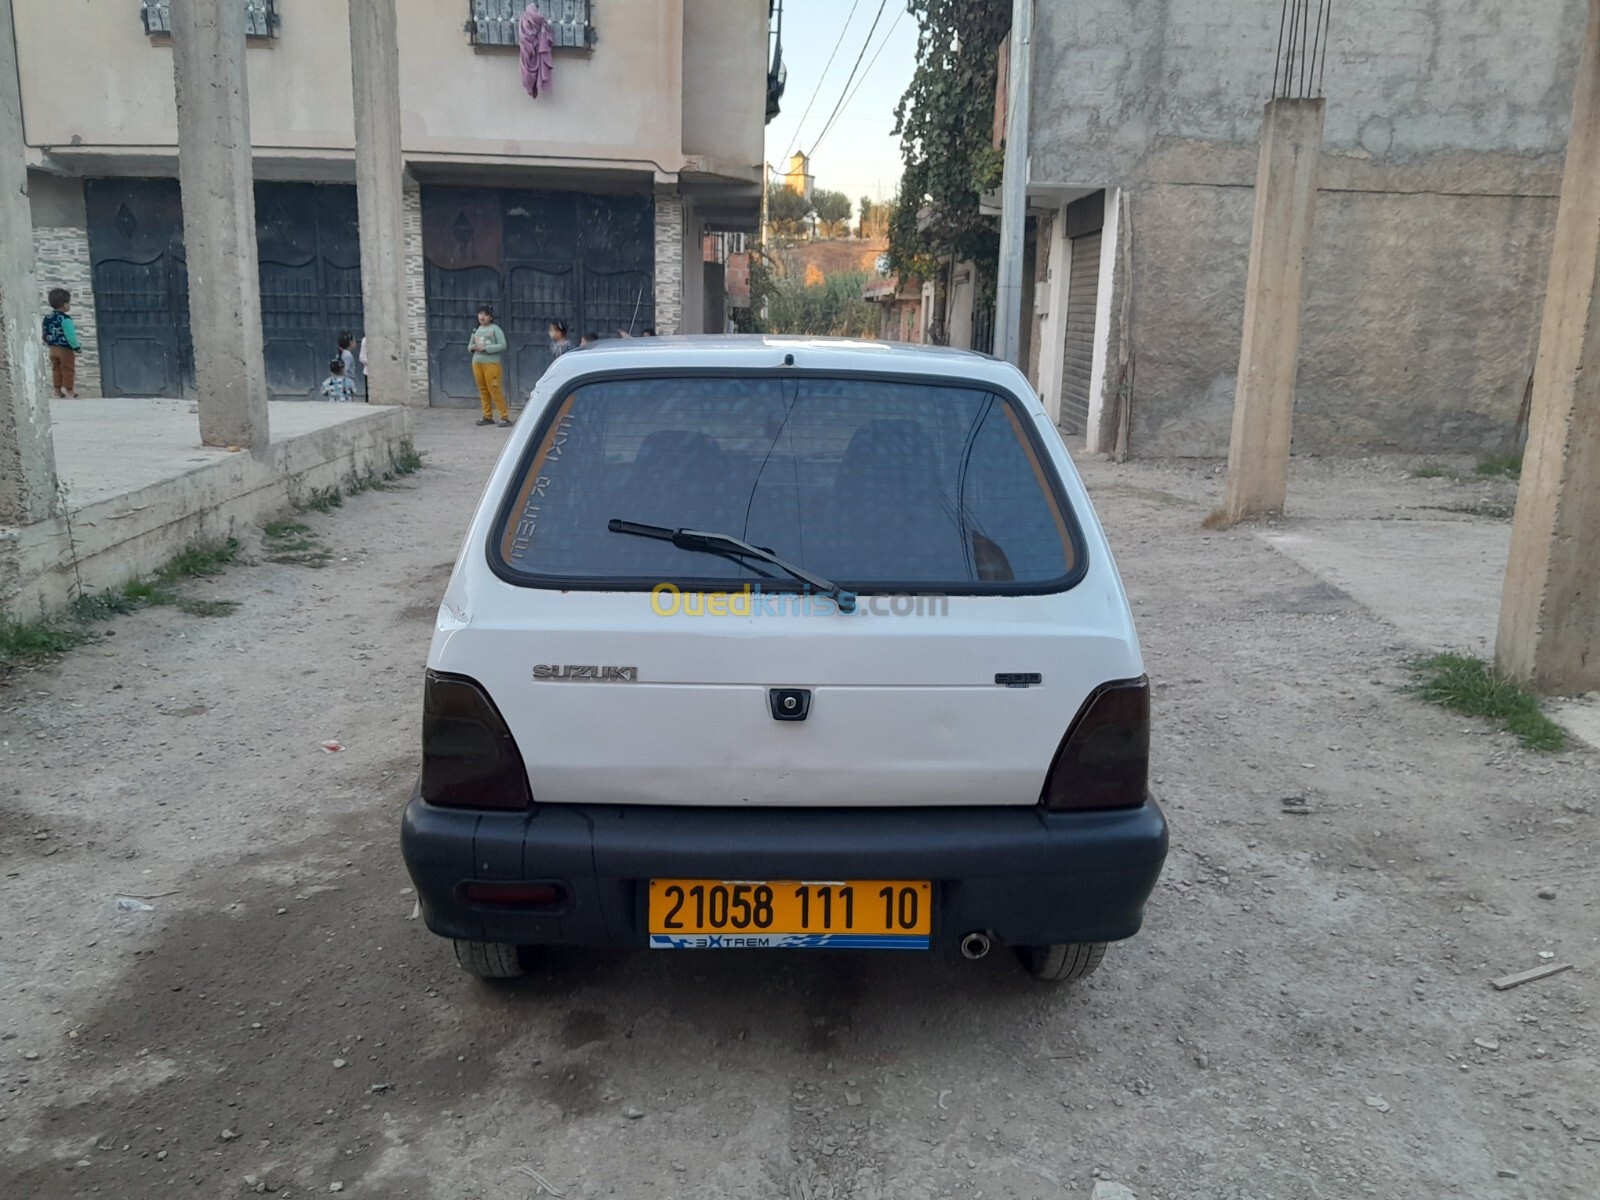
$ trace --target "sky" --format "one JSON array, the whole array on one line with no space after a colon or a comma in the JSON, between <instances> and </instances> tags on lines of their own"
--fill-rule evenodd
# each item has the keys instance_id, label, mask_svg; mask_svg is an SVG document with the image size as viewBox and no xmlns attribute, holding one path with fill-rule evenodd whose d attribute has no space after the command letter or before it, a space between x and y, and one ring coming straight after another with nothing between
<instances>
[{"instance_id":1,"label":"sky","mask_svg":"<svg viewBox=\"0 0 1600 1200\"><path fill-rule=\"evenodd\" d=\"M776 171L784 168L795 146L813 154L811 168L816 187L845 192L855 204L864 194L880 201L894 197L901 169L900 141L892 134L895 107L911 79L915 63L916 23L901 0L783 0L783 57L789 73L780 113L766 128L766 157ZM824 128L865 45L865 54L851 87L852 94L824 136ZM869 44L866 35L878 18Z\"/></svg>"}]
</instances>

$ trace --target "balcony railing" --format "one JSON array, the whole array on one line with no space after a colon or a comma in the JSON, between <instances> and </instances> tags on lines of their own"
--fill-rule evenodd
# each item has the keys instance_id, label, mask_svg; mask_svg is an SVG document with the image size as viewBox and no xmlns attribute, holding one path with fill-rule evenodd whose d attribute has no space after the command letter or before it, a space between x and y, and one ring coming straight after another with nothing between
<instances>
[{"instance_id":1,"label":"balcony railing","mask_svg":"<svg viewBox=\"0 0 1600 1200\"><path fill-rule=\"evenodd\" d=\"M518 25L530 0L469 0L470 15L465 27L474 45L481 47L517 47L519 40ZM590 20L590 0L531 0L552 26L553 44L556 49L590 49L596 39Z\"/></svg>"},{"instance_id":2,"label":"balcony railing","mask_svg":"<svg viewBox=\"0 0 1600 1200\"><path fill-rule=\"evenodd\" d=\"M246 33L248 38L262 40L276 37L280 17L276 10L276 0L235 0L244 8L246 15ZM147 35L165 37L171 35L171 0L143 0L141 7L142 22Z\"/></svg>"}]
</instances>

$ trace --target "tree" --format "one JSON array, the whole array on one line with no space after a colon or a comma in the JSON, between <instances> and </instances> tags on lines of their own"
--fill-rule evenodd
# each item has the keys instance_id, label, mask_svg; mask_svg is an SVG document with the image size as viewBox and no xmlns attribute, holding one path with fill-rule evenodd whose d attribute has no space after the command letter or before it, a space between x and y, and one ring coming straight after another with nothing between
<instances>
[{"instance_id":1,"label":"tree","mask_svg":"<svg viewBox=\"0 0 1600 1200\"><path fill-rule=\"evenodd\" d=\"M979 214L979 196L999 186L1004 154L992 144L998 49L1010 30L1010 0L906 0L919 25L916 71L896 110L895 132L900 135L905 166L896 214L890 229L890 258L896 272L925 279L932 274L934 257L952 248L957 257L994 262L998 253L998 236L993 220Z\"/></svg>"},{"instance_id":2,"label":"tree","mask_svg":"<svg viewBox=\"0 0 1600 1200\"><path fill-rule=\"evenodd\" d=\"M781 184L771 186L768 193L768 224L773 233L782 236L796 237L804 234L806 218L811 214L812 206L803 195Z\"/></svg>"},{"instance_id":3,"label":"tree","mask_svg":"<svg viewBox=\"0 0 1600 1200\"><path fill-rule=\"evenodd\" d=\"M863 288L870 278L865 272L845 272L820 279L809 270L805 274L811 282L785 275L782 261L768 252L758 251L751 255L751 306L749 320L740 328L740 332L870 337L878 331L878 309L863 297Z\"/></svg>"},{"instance_id":4,"label":"tree","mask_svg":"<svg viewBox=\"0 0 1600 1200\"><path fill-rule=\"evenodd\" d=\"M881 239L887 237L896 209L894 204L872 202L868 197L862 197L859 236L865 239Z\"/></svg>"},{"instance_id":5,"label":"tree","mask_svg":"<svg viewBox=\"0 0 1600 1200\"><path fill-rule=\"evenodd\" d=\"M818 336L868 337L877 332L878 322L876 306L863 298L862 291L870 277L865 272L848 272L828 276L819 283L806 284L797 279L776 277L768 281L766 316L759 332L800 334Z\"/></svg>"},{"instance_id":6,"label":"tree","mask_svg":"<svg viewBox=\"0 0 1600 1200\"><path fill-rule=\"evenodd\" d=\"M841 227L847 224L851 215L852 205L848 197L840 191L816 190L813 197L815 213L827 236L838 236L841 231Z\"/></svg>"}]
</instances>

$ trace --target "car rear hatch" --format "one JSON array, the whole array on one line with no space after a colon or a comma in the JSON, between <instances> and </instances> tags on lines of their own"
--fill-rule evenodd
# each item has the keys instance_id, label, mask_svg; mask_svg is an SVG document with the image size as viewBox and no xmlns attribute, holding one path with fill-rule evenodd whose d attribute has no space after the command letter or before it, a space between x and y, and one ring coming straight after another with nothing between
<instances>
[{"instance_id":1,"label":"car rear hatch","mask_svg":"<svg viewBox=\"0 0 1600 1200\"><path fill-rule=\"evenodd\" d=\"M500 708L525 762L535 802L712 805L1032 805L1069 723L1097 685L1138 671L1120 588L1081 587L1088 568L1083 532L1028 416L1016 400L985 387L854 378L721 376L694 378L614 378L582 386L553 406L520 462L486 547L493 575L441 629L435 665L479 679ZM717 539L694 548L613 528L615 522L726 535L768 553L745 552Z\"/></svg>"}]
</instances>

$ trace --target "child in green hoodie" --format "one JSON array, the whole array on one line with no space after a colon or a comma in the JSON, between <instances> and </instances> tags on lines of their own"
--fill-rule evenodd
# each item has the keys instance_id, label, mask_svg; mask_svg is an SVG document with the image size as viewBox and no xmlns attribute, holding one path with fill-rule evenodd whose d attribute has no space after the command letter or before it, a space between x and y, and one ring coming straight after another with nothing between
<instances>
[{"instance_id":1,"label":"child in green hoodie","mask_svg":"<svg viewBox=\"0 0 1600 1200\"><path fill-rule=\"evenodd\" d=\"M52 311L44 317L42 325L42 340L47 348L51 366L54 396L77 398L75 387L75 356L82 348L74 323L68 314L71 298L70 292L62 288L54 288L48 294L48 302Z\"/></svg>"}]
</instances>

